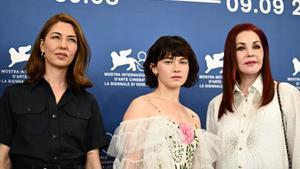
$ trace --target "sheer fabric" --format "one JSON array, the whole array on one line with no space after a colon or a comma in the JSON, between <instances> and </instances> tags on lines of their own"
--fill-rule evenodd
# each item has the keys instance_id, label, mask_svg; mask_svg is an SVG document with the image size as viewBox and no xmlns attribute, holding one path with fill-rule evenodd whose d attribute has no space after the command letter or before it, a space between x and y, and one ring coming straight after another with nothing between
<instances>
[{"instance_id":1,"label":"sheer fabric","mask_svg":"<svg viewBox=\"0 0 300 169\"><path fill-rule=\"evenodd\" d=\"M108 150L108 154L115 157L114 166L115 169L212 169L212 162L216 160L216 155L218 154L217 139L215 136L201 129L193 129L194 139L188 144L184 142L184 136L178 124L161 116L152 117L122 122L115 132L113 136Z\"/></svg>"}]
</instances>

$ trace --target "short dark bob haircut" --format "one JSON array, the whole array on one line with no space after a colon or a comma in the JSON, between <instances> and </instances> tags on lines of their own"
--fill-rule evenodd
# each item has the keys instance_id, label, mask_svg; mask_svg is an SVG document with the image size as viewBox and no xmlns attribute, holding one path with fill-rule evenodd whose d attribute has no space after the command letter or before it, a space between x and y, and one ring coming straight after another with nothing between
<instances>
[{"instance_id":1,"label":"short dark bob haircut","mask_svg":"<svg viewBox=\"0 0 300 169\"><path fill-rule=\"evenodd\" d=\"M163 59L167 57L169 57L173 58L179 56L180 56L184 57L188 59L189 67L189 71L187 79L183 86L187 88L191 87L198 81L198 77L199 67L195 54L189 43L183 38L179 36L163 36L156 40L155 42L150 48L147 53L147 57L145 62L143 66L144 66L144 72L146 81L146 85L147 85L151 88L157 88L158 84L158 80L154 73L153 73L151 68L152 64L157 65L158 62Z\"/></svg>"}]
</instances>

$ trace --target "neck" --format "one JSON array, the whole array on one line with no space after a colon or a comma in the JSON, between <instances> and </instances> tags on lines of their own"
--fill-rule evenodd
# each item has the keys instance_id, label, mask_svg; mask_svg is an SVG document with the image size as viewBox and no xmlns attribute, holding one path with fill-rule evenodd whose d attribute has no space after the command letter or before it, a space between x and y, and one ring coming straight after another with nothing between
<instances>
[{"instance_id":1,"label":"neck","mask_svg":"<svg viewBox=\"0 0 300 169\"><path fill-rule=\"evenodd\" d=\"M47 79L47 81L50 85L51 86L67 86L66 76L67 72L67 70L48 69L47 68L43 77L44 77L46 81Z\"/></svg>"},{"instance_id":2,"label":"neck","mask_svg":"<svg viewBox=\"0 0 300 169\"><path fill-rule=\"evenodd\" d=\"M245 95L248 95L248 90L250 86L254 83L258 76L259 75L244 76L246 75L242 76L241 75L241 79L239 83L240 88Z\"/></svg>"},{"instance_id":3,"label":"neck","mask_svg":"<svg viewBox=\"0 0 300 169\"><path fill-rule=\"evenodd\" d=\"M170 89L159 87L158 88L154 90L153 94L158 97L163 99L167 99L166 100L179 103L179 100L180 88L174 89Z\"/></svg>"}]
</instances>

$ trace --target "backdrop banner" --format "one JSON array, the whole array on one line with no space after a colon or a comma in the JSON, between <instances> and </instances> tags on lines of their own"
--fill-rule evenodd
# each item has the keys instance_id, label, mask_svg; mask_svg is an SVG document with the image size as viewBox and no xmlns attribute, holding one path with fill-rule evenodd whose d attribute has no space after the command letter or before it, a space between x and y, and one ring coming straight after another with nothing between
<instances>
[{"instance_id":1,"label":"backdrop banner","mask_svg":"<svg viewBox=\"0 0 300 169\"><path fill-rule=\"evenodd\" d=\"M27 77L24 68L30 54L33 43L45 21L54 14L63 12L71 14L80 22L92 51L92 58L88 70L88 75L95 85L90 91L95 95L99 103L108 135L110 136L119 124L126 109L132 99L151 90L144 84L143 64L147 56L146 52L158 37L165 35L179 35L185 38L192 46L196 54L200 66L199 83L191 88L181 90L181 102L198 113L201 119L202 127L205 128L206 112L209 100L221 92L222 80L223 48L228 31L235 25L239 23L250 22L263 29L269 41L271 64L274 79L288 82L300 89L300 35L299 31L300 25L300 0L42 0L30 0L22 1L2 0L0 7L0 19L1 25L0 38L0 92L1 96L6 87L13 84L23 82ZM104 149L101 157L104 169L112 168L113 159L107 156Z\"/></svg>"}]
</instances>

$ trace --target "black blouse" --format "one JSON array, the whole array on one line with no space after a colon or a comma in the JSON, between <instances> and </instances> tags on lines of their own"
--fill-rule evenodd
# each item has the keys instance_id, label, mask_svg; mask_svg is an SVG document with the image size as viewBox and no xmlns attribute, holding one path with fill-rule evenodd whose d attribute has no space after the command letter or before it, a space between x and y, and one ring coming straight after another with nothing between
<instances>
[{"instance_id":1,"label":"black blouse","mask_svg":"<svg viewBox=\"0 0 300 169\"><path fill-rule=\"evenodd\" d=\"M108 140L103 125L102 119L96 99L93 95L86 91L75 91L69 86L61 98L58 104L56 104L55 97L50 86L46 80L43 78L35 83L29 83L17 84L7 88L2 97L0 103L0 143L4 144L10 147L10 157L22 156L40 160L45 163L56 163L62 160L75 159L84 157L88 151L108 145Z\"/></svg>"}]
</instances>

